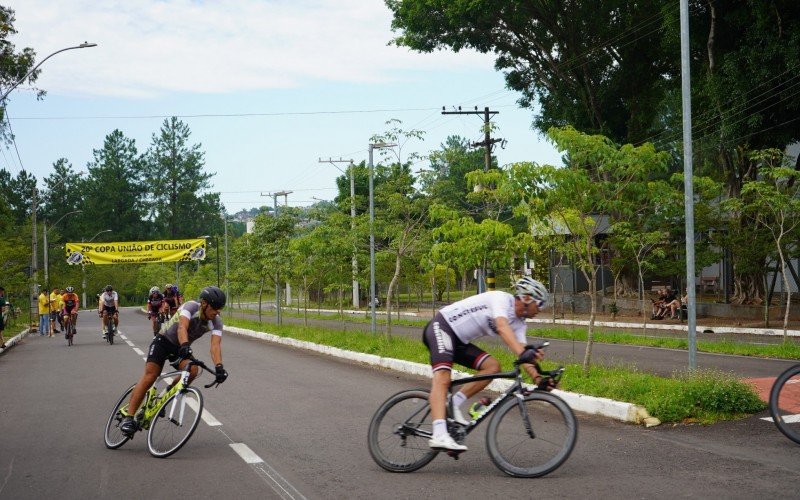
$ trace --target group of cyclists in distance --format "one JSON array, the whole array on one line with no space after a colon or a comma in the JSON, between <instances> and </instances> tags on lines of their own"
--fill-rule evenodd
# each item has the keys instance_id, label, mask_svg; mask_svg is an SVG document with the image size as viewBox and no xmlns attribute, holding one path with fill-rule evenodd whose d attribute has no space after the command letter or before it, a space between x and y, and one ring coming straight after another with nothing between
<instances>
[{"instance_id":1,"label":"group of cyclists in distance","mask_svg":"<svg viewBox=\"0 0 800 500\"><path fill-rule=\"evenodd\" d=\"M80 300L73 286L67 286L62 291L57 287L53 287L51 293L46 298L49 315L50 328L48 333L51 338L56 333L61 333L67 320L71 318L75 334L77 334L78 313L80 309ZM167 284L162 292L158 286L153 286L149 291L147 302L148 319L152 321L154 334L158 332L156 319L161 312L165 318L172 317L184 302L183 296L176 285ZM119 295L110 284L105 286L101 292L96 295L97 303L97 311L100 318L101 328L101 336L105 338L109 321L113 321L117 330L119 326ZM47 334L42 330L41 335Z\"/></svg>"}]
</instances>

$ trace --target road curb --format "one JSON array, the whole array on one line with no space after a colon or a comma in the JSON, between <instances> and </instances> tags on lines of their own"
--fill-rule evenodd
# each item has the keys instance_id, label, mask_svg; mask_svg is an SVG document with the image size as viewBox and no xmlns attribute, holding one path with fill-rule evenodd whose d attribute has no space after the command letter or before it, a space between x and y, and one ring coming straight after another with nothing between
<instances>
[{"instance_id":1,"label":"road curb","mask_svg":"<svg viewBox=\"0 0 800 500\"><path fill-rule=\"evenodd\" d=\"M0 354L4 353L10 349L31 332L30 328L24 330L10 339L5 341L6 347L5 349L0 349Z\"/></svg>"},{"instance_id":2,"label":"road curb","mask_svg":"<svg viewBox=\"0 0 800 500\"><path fill-rule=\"evenodd\" d=\"M431 369L430 365L351 351L338 348L295 339L233 326L225 326L224 331L236 334L316 352L327 355L417 376L431 377ZM658 425L659 421L650 415L644 407L629 403L559 390L552 391L566 401L573 410L585 413L611 418L619 421L649 426ZM504 391L512 382L508 380L494 380L487 389L498 393ZM469 374L453 370L453 378L461 378L469 376Z\"/></svg>"}]
</instances>

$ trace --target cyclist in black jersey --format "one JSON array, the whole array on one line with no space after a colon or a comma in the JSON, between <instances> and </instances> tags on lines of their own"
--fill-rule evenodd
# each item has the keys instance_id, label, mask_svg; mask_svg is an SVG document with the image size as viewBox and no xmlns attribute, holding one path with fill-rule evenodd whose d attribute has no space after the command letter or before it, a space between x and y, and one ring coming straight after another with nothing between
<instances>
[{"instance_id":1,"label":"cyclist in black jersey","mask_svg":"<svg viewBox=\"0 0 800 500\"><path fill-rule=\"evenodd\" d=\"M165 362L179 360L179 369L183 369L192 356L191 344L206 333L211 331L210 352L211 358L215 365L216 383L223 383L228 375L222 364L221 342L223 323L219 314L226 302L226 297L223 291L215 286L208 286L201 291L198 300L185 303L154 338L150 346L144 372L132 392L125 417L120 427L123 432L130 435L136 432L138 425L134 418L147 390L151 387L160 374ZM191 371L191 379L197 376L198 366L192 366Z\"/></svg>"}]
</instances>

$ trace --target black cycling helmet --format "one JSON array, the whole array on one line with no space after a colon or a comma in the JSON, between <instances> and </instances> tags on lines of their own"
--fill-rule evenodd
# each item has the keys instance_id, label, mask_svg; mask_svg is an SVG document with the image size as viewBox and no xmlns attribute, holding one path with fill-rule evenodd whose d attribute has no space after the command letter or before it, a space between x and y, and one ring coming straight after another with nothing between
<instances>
[{"instance_id":1,"label":"black cycling helmet","mask_svg":"<svg viewBox=\"0 0 800 500\"><path fill-rule=\"evenodd\" d=\"M110 285L106 285L105 290L105 291L109 292L114 290L113 289L112 285L108 284Z\"/></svg>"},{"instance_id":2,"label":"black cycling helmet","mask_svg":"<svg viewBox=\"0 0 800 500\"><path fill-rule=\"evenodd\" d=\"M226 297L224 292L219 288L215 286L207 286L200 292L199 299L204 300L214 309L219 310L225 306L226 302Z\"/></svg>"}]
</instances>

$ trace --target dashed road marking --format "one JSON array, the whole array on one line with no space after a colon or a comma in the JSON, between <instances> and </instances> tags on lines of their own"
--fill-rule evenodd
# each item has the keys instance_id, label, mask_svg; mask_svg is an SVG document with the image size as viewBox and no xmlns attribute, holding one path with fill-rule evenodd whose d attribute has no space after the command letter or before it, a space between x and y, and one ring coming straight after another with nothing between
<instances>
[{"instance_id":1,"label":"dashed road marking","mask_svg":"<svg viewBox=\"0 0 800 500\"><path fill-rule=\"evenodd\" d=\"M796 423L800 422L800 414L796 414L792 415L786 415L782 417L782 420L787 423ZM770 422L774 422L773 418L771 417L763 417L760 419L766 421Z\"/></svg>"},{"instance_id":2,"label":"dashed road marking","mask_svg":"<svg viewBox=\"0 0 800 500\"><path fill-rule=\"evenodd\" d=\"M231 448L248 464L263 463L264 461L244 443L230 443Z\"/></svg>"}]
</instances>

